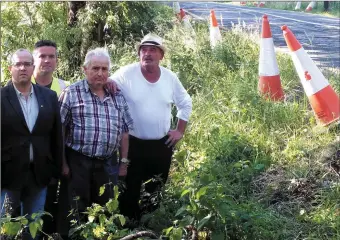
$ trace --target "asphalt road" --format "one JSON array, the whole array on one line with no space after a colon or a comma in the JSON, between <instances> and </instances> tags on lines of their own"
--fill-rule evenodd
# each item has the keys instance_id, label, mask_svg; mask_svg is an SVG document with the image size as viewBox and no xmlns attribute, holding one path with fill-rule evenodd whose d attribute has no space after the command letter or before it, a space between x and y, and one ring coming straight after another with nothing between
<instances>
[{"instance_id":1,"label":"asphalt road","mask_svg":"<svg viewBox=\"0 0 340 240\"><path fill-rule=\"evenodd\" d=\"M284 51L288 51L280 26L287 25L294 34L298 40L311 57L318 67L323 68L333 68L340 69L340 19L327 17L308 13L289 11L255 7L239 6L225 3L207 2L180 2L180 7L187 11L196 15L200 18L205 19L209 19L210 10L214 9L219 24L224 27L231 28L232 24L244 23L248 29L261 27L262 21L262 17L264 14L268 15L275 47Z\"/></svg>"}]
</instances>

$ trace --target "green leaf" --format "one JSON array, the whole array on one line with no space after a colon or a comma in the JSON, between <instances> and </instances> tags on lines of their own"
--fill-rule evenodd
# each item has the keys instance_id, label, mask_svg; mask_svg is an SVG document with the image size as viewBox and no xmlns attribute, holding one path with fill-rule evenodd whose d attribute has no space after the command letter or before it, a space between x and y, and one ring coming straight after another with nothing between
<instances>
[{"instance_id":1,"label":"green leaf","mask_svg":"<svg viewBox=\"0 0 340 240\"><path fill-rule=\"evenodd\" d=\"M208 186L207 186L200 188L200 189L196 194L196 199L198 199L199 200L201 196L205 195L208 188Z\"/></svg>"},{"instance_id":2,"label":"green leaf","mask_svg":"<svg viewBox=\"0 0 340 240\"><path fill-rule=\"evenodd\" d=\"M118 200L119 194L119 189L117 185L116 184L113 188L114 192L114 199L117 200Z\"/></svg>"},{"instance_id":3,"label":"green leaf","mask_svg":"<svg viewBox=\"0 0 340 240\"><path fill-rule=\"evenodd\" d=\"M200 230L210 219L212 215L210 214L208 214L208 215L199 221L198 225L197 230Z\"/></svg>"},{"instance_id":4,"label":"green leaf","mask_svg":"<svg viewBox=\"0 0 340 240\"><path fill-rule=\"evenodd\" d=\"M29 225L29 230L32 237L35 238L36 235L39 227L38 225L40 225L36 222L31 222Z\"/></svg>"},{"instance_id":5,"label":"green leaf","mask_svg":"<svg viewBox=\"0 0 340 240\"><path fill-rule=\"evenodd\" d=\"M182 227L183 228L187 226L188 225L194 224L193 223L195 219L195 217L188 215L186 216L178 222L178 227Z\"/></svg>"},{"instance_id":6,"label":"green leaf","mask_svg":"<svg viewBox=\"0 0 340 240\"><path fill-rule=\"evenodd\" d=\"M109 212L112 213L118 209L118 200L114 199L110 199L109 202L106 203L106 206Z\"/></svg>"},{"instance_id":7,"label":"green leaf","mask_svg":"<svg viewBox=\"0 0 340 240\"><path fill-rule=\"evenodd\" d=\"M196 211L200 208L199 207L198 205L194 200L190 199L191 210L195 212Z\"/></svg>"},{"instance_id":8,"label":"green leaf","mask_svg":"<svg viewBox=\"0 0 340 240\"><path fill-rule=\"evenodd\" d=\"M100 214L98 218L99 218L99 222L102 227L105 223L107 218L106 218L105 214Z\"/></svg>"},{"instance_id":9,"label":"green leaf","mask_svg":"<svg viewBox=\"0 0 340 240\"><path fill-rule=\"evenodd\" d=\"M182 238L182 229L180 228L173 228L171 232L170 239L171 240L181 240Z\"/></svg>"},{"instance_id":10,"label":"green leaf","mask_svg":"<svg viewBox=\"0 0 340 240\"><path fill-rule=\"evenodd\" d=\"M89 215L88 217L88 221L91 222L93 222L95 218L95 216Z\"/></svg>"},{"instance_id":11,"label":"green leaf","mask_svg":"<svg viewBox=\"0 0 340 240\"><path fill-rule=\"evenodd\" d=\"M175 215L175 217L179 216L181 214L185 211L187 210L187 205L182 206L180 209L179 208Z\"/></svg>"},{"instance_id":12,"label":"green leaf","mask_svg":"<svg viewBox=\"0 0 340 240\"><path fill-rule=\"evenodd\" d=\"M119 214L118 217L120 222L122 226L124 226L126 222L126 220L124 216Z\"/></svg>"},{"instance_id":13,"label":"green leaf","mask_svg":"<svg viewBox=\"0 0 340 240\"><path fill-rule=\"evenodd\" d=\"M8 222L4 223L2 227L4 232L5 233L10 236L15 236L21 228L21 223L19 222Z\"/></svg>"},{"instance_id":14,"label":"green leaf","mask_svg":"<svg viewBox=\"0 0 340 240\"><path fill-rule=\"evenodd\" d=\"M35 219L37 217L38 213L34 213L31 215L32 219Z\"/></svg>"},{"instance_id":15,"label":"green leaf","mask_svg":"<svg viewBox=\"0 0 340 240\"><path fill-rule=\"evenodd\" d=\"M22 225L27 225L28 223L28 219L24 218L23 217L20 221Z\"/></svg>"},{"instance_id":16,"label":"green leaf","mask_svg":"<svg viewBox=\"0 0 340 240\"><path fill-rule=\"evenodd\" d=\"M42 229L43 223L43 219L39 219L37 223L38 223L39 227L39 229Z\"/></svg>"},{"instance_id":17,"label":"green leaf","mask_svg":"<svg viewBox=\"0 0 340 240\"><path fill-rule=\"evenodd\" d=\"M100 187L99 192L99 196L102 196L104 194L105 190L105 185L104 185Z\"/></svg>"},{"instance_id":18,"label":"green leaf","mask_svg":"<svg viewBox=\"0 0 340 240\"><path fill-rule=\"evenodd\" d=\"M187 189L182 192L180 197L182 197L190 192L190 191L191 190Z\"/></svg>"},{"instance_id":19,"label":"green leaf","mask_svg":"<svg viewBox=\"0 0 340 240\"><path fill-rule=\"evenodd\" d=\"M168 236L170 232L173 228L173 226L170 227L166 229L163 229L163 233L164 232L166 236Z\"/></svg>"},{"instance_id":20,"label":"green leaf","mask_svg":"<svg viewBox=\"0 0 340 240\"><path fill-rule=\"evenodd\" d=\"M236 168L242 168L243 164L241 162L237 162L232 165Z\"/></svg>"}]
</instances>

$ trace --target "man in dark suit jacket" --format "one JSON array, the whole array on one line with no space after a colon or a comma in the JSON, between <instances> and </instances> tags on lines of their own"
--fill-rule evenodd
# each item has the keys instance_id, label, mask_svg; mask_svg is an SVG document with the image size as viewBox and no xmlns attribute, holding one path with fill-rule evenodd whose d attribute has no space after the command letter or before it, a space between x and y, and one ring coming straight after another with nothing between
<instances>
[{"instance_id":1,"label":"man in dark suit jacket","mask_svg":"<svg viewBox=\"0 0 340 240\"><path fill-rule=\"evenodd\" d=\"M1 89L1 204L3 204L5 195L12 209L11 214L14 216L26 214L30 214L43 211L45 202L47 186L52 177L57 177L61 172L61 165L63 150L62 132L59 106L56 92L31 83L31 78L34 68L33 58L30 52L24 49L19 49L12 56L10 69L13 83Z\"/></svg>"}]
</instances>

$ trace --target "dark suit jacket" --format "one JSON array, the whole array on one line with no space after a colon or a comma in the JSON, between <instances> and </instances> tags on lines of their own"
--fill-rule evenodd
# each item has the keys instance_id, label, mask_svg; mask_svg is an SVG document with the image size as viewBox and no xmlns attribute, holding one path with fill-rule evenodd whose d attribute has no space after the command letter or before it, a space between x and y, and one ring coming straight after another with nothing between
<instances>
[{"instance_id":1,"label":"dark suit jacket","mask_svg":"<svg viewBox=\"0 0 340 240\"><path fill-rule=\"evenodd\" d=\"M22 109L13 85L12 84L5 87L1 88L1 188L5 188L13 190L18 189L25 183L30 166L29 151L31 142L33 146L33 156L34 170L37 182L41 186L47 186L52 177L57 177L61 174L62 152L62 131L60 115L60 110L56 93L44 87L33 84L34 92L38 102L39 112L32 132L30 132L26 123Z\"/></svg>"}]
</instances>

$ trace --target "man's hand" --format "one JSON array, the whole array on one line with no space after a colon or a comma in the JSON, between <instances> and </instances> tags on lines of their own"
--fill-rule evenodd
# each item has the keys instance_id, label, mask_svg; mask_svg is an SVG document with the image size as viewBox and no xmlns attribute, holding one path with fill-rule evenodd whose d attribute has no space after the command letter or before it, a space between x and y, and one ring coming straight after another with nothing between
<instances>
[{"instance_id":1,"label":"man's hand","mask_svg":"<svg viewBox=\"0 0 340 240\"><path fill-rule=\"evenodd\" d=\"M176 145L178 141L182 139L183 135L184 134L177 130L170 130L168 133L169 138L168 139L165 143L168 147L171 147Z\"/></svg>"},{"instance_id":2,"label":"man's hand","mask_svg":"<svg viewBox=\"0 0 340 240\"><path fill-rule=\"evenodd\" d=\"M70 169L67 163L63 163L62 168L62 176L67 177L71 176L70 175Z\"/></svg>"},{"instance_id":3,"label":"man's hand","mask_svg":"<svg viewBox=\"0 0 340 240\"><path fill-rule=\"evenodd\" d=\"M123 177L127 175L127 171L128 165L127 163L121 163L119 167L119 171L118 175L121 177Z\"/></svg>"},{"instance_id":4,"label":"man's hand","mask_svg":"<svg viewBox=\"0 0 340 240\"><path fill-rule=\"evenodd\" d=\"M109 77L105 86L108 90L110 92L113 94L114 94L118 91L119 91L117 84L111 79Z\"/></svg>"}]
</instances>

